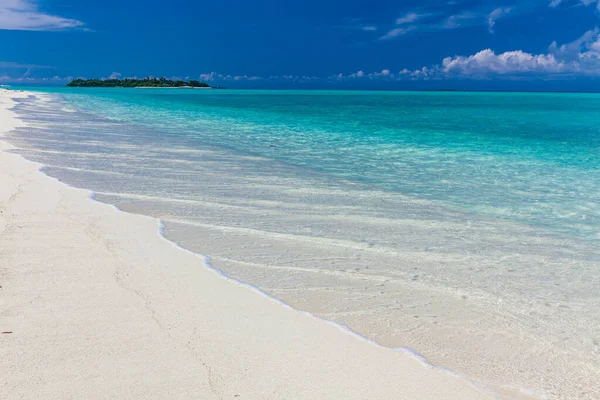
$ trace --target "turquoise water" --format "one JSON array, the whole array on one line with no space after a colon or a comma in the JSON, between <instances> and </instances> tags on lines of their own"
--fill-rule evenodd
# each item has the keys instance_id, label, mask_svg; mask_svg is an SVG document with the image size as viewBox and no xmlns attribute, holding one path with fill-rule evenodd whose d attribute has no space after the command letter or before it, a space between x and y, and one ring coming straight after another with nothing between
<instances>
[{"instance_id":1,"label":"turquoise water","mask_svg":"<svg viewBox=\"0 0 600 400\"><path fill-rule=\"evenodd\" d=\"M326 173L334 178L370 184L382 189L448 203L494 216L542 226L566 234L588 239L600 239L600 116L600 94L392 92L294 91L226 91L114 90L99 89L74 91L61 89L67 101L90 111L97 110L114 119L148 125L203 145L219 146Z\"/></svg>"},{"instance_id":2,"label":"turquoise water","mask_svg":"<svg viewBox=\"0 0 600 400\"><path fill-rule=\"evenodd\" d=\"M337 322L388 347L410 347L434 363L496 388L525 388L560 399L596 399L600 397L600 215L600 94L413 92L272 91L137 89L59 89L46 89L37 96L19 102L15 110L28 125L8 135L24 157L43 163L45 173L75 186L94 190L96 199L128 211L161 218L166 237L191 250L210 256L214 266L233 278L256 286L296 308Z\"/></svg>"}]
</instances>

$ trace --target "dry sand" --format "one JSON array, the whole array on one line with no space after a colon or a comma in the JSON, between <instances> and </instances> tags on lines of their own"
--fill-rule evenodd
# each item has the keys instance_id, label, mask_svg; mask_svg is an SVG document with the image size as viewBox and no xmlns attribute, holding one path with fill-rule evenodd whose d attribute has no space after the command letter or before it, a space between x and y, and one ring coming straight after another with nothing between
<instances>
[{"instance_id":1,"label":"dry sand","mask_svg":"<svg viewBox=\"0 0 600 400\"><path fill-rule=\"evenodd\" d=\"M251 288L228 280L204 266L204 258L179 248L159 235L159 220L125 213L110 206L90 200L88 191L71 188L39 172L40 166L8 152L12 146L0 141L0 332L0 359L0 398L9 399L301 399L459 399L464 400L494 398L490 392L456 375L428 366L406 352L387 349L366 341L330 323L282 305ZM12 97L28 94L0 90L0 136L20 123L11 113Z\"/></svg>"}]
</instances>

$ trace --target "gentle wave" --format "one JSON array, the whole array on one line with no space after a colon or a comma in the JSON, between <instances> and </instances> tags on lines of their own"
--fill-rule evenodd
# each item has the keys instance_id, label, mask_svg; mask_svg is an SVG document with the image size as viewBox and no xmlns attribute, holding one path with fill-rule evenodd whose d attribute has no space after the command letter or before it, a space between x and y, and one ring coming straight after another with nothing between
<instances>
[{"instance_id":1,"label":"gentle wave","mask_svg":"<svg viewBox=\"0 0 600 400\"><path fill-rule=\"evenodd\" d=\"M394 165L397 144L376 140L369 146L347 148L335 160L330 148L313 155L317 131L306 131L311 143L270 156L251 146L246 153L231 148L248 144L249 136L256 134L257 119L242 131L229 131L225 147L223 132L215 132L215 115L196 119L186 130L206 122L210 128L195 135L182 129L187 109L200 106L176 100L185 111L169 112L161 97L147 92L163 122L106 120L101 114L134 109L133 99L118 100L111 95L74 95L72 105L85 98L86 104L97 106L96 113L61 111L62 99L40 105L33 99L23 102L16 108L32 126L16 131L10 139L27 158L46 164L44 172L76 186L94 190L96 199L116 205L120 210L148 215L163 220L162 234L177 244L196 253L210 255L215 268L296 308L333 321L384 346L415 348L432 362L491 385L529 387L541 392L558 388L563 398L581 398L579 387L595 388L600 372L597 364L600 311L593 307L598 301L600 253L596 239L596 176L585 169L595 166L593 156L586 165L564 164L563 152L550 164L533 159L525 151L513 189L476 185L504 176L509 183L515 171L495 171L504 155L490 154L484 143L471 143L468 150L406 147L401 154L414 157L401 161L405 168L396 179L416 188L398 192L381 180L353 180L358 175L393 178L375 173L380 168L367 151L375 151ZM448 189L462 181L452 174L460 162L464 173L472 172L467 191L455 193ZM324 168L311 168L296 159L306 156L313 163L317 155ZM230 105L222 104L226 118L221 130L231 129ZM351 152L354 171L337 172L350 161L342 159ZM439 158L452 159L453 169L443 172L448 163L435 164ZM304 143L279 124L294 145ZM553 166L552 173L539 177L541 166ZM276 113L272 106L265 112L253 111L264 117ZM474 197L465 203L455 199L466 195ZM509 200L488 204L506 194ZM323 122L318 133L334 125ZM337 161L340 166L329 170L327 164ZM514 195L524 204L513 204ZM313 120L328 117L321 112ZM476 146L484 146L476 158ZM440 187L439 173L446 175ZM514 144L514 158L520 143ZM522 186L530 178L530 187Z\"/></svg>"}]
</instances>

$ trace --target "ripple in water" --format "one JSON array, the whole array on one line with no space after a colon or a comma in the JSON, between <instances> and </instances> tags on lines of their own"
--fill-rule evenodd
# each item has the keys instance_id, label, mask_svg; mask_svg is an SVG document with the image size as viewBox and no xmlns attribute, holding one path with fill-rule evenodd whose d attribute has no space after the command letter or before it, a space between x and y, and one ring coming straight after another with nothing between
<instances>
[{"instance_id":1,"label":"ripple in water","mask_svg":"<svg viewBox=\"0 0 600 400\"><path fill-rule=\"evenodd\" d=\"M414 348L434 363L493 385L530 388L557 398L590 399L600 397L600 314L597 288L600 283L600 255L598 239L598 136L587 106L578 109L578 101L599 102L596 97L581 99L567 95L470 94L255 93L226 91L215 94L172 94L102 91L93 94L83 91L44 101L29 98L16 108L30 126L16 131L8 138L26 158L46 164L45 172L68 183L96 191L96 199L117 205L123 210L155 216L164 220L166 236L187 248L211 256L213 264L232 278L255 285L294 307L343 324L385 346Z\"/></svg>"}]
</instances>

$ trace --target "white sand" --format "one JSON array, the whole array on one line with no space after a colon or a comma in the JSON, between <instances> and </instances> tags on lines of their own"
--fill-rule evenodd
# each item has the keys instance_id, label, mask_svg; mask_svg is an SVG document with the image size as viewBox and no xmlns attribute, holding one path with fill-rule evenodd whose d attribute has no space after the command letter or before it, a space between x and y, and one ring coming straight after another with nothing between
<instances>
[{"instance_id":1,"label":"white sand","mask_svg":"<svg viewBox=\"0 0 600 400\"><path fill-rule=\"evenodd\" d=\"M289 400L314 399L476 399L493 398L488 392L455 375L427 366L409 354L376 346L324 321L284 306L251 289L221 277L203 265L203 258L180 249L158 235L159 221L150 218L121 212L112 207L89 199L89 192L68 187L38 172L39 165L5 151L12 147L0 141L0 332L13 332L0 335L0 398L13 399L284 399ZM27 95L0 90L0 136L19 124L12 114L10 97Z\"/></svg>"}]
</instances>

